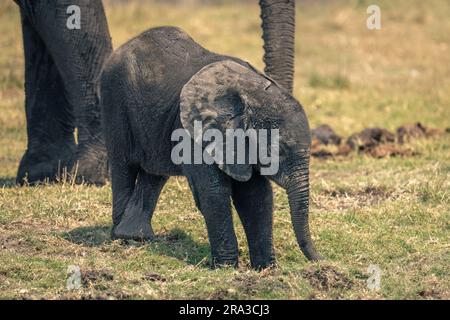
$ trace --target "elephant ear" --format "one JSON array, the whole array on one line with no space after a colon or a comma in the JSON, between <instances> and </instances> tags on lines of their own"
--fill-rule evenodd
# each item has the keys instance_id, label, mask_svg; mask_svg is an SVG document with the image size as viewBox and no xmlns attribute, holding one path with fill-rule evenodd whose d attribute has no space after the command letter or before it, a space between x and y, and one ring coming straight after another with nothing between
<instances>
[{"instance_id":1,"label":"elephant ear","mask_svg":"<svg viewBox=\"0 0 450 320\"><path fill-rule=\"evenodd\" d=\"M183 127L196 139L202 139L194 134L194 121L201 121L203 132L209 129L219 130L222 135L224 144L223 151L223 163L217 162L219 168L233 178L240 181L248 181L252 174L252 165L247 163L243 164L230 164L226 163L227 155L227 148L226 129L241 129L245 131L252 127L252 107L255 103L252 92L266 88L271 85L270 81L246 67L236 62L229 60L209 64L196 73L183 87L180 97L180 116ZM202 145L202 141L194 141L194 142ZM206 148L207 152L212 156L211 152Z\"/></svg>"}]
</instances>

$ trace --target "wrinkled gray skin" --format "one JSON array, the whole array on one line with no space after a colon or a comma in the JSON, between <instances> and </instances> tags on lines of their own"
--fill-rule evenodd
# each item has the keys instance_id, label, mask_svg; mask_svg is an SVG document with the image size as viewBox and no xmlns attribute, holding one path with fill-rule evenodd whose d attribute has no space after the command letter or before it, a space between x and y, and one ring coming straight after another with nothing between
<instances>
[{"instance_id":1,"label":"wrinkled gray skin","mask_svg":"<svg viewBox=\"0 0 450 320\"><path fill-rule=\"evenodd\" d=\"M78 181L97 184L103 184L107 175L106 157L103 139L101 134L99 108L94 96L93 84L103 63L112 51L111 41L101 0L15 0L21 10L26 70L25 68L26 110L28 145L20 164L17 176L17 183L23 183L25 179L30 183L38 182L47 179L54 180L66 167L78 176ZM265 55L266 73L287 89L292 90L293 76L295 21L295 0L260 0ZM65 27L68 16L66 10L69 5L78 5L81 10L82 23L81 30L69 30ZM74 140L74 127L78 127L78 146Z\"/></svg>"},{"instance_id":2,"label":"wrinkled gray skin","mask_svg":"<svg viewBox=\"0 0 450 320\"><path fill-rule=\"evenodd\" d=\"M27 149L20 163L17 178L17 183L23 183L25 179L31 183L48 179L52 180L67 167L77 173L78 178L93 183L103 183L107 174L105 150L101 127L100 110L95 94L95 82L106 58L112 53L112 46L102 2L98 0L15 0L20 7L25 57L25 101L28 141ZM71 5L78 5L81 10L81 29L69 30L66 26L68 17L67 8ZM78 127L78 146L74 141L74 128Z\"/></svg>"},{"instance_id":3,"label":"wrinkled gray skin","mask_svg":"<svg viewBox=\"0 0 450 320\"><path fill-rule=\"evenodd\" d=\"M154 237L150 222L159 194L169 176L186 176L198 207L205 219L209 236L214 266L226 264L238 265L238 248L232 221L231 204L232 199L245 229L249 246L252 266L256 268L266 267L274 262L272 235L273 196L269 178L287 190L294 230L301 249L308 259L315 260L319 258L311 240L308 223L310 130L302 106L284 89L244 61L210 52L200 46L180 29L172 27L162 27L148 30L116 50L105 65L99 85L107 151L112 171L113 207L113 224L112 237L124 239L150 239ZM219 129L225 135L226 128L257 129L280 128L280 168L276 176L261 176L260 165L224 165L220 168L217 164L175 165L171 159L171 150L177 142L171 142L171 134L176 129L185 127L193 137L193 124L195 120L202 121L204 130L211 128Z\"/></svg>"},{"instance_id":4,"label":"wrinkled gray skin","mask_svg":"<svg viewBox=\"0 0 450 320\"><path fill-rule=\"evenodd\" d=\"M285 89L292 93L293 88L294 68L295 44L295 0L260 0L261 13L264 45L264 51L265 73L273 79Z\"/></svg>"}]
</instances>

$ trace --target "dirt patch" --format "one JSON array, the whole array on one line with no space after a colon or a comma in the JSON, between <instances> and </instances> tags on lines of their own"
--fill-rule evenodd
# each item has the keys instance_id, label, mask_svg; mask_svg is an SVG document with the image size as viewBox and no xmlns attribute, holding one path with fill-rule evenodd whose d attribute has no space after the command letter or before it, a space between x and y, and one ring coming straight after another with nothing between
<instances>
[{"instance_id":1,"label":"dirt patch","mask_svg":"<svg viewBox=\"0 0 450 320\"><path fill-rule=\"evenodd\" d=\"M208 299L217 300L223 300L232 299L238 291L241 294L253 296L257 294L260 288L259 286L262 280L262 277L254 274L237 274L230 283L230 288L227 289L223 288L219 288L213 291L208 297Z\"/></svg>"},{"instance_id":2,"label":"dirt patch","mask_svg":"<svg viewBox=\"0 0 450 320\"><path fill-rule=\"evenodd\" d=\"M340 189L330 190L325 190L324 193L330 196L335 197L349 197L364 198L371 197L369 198L383 199L390 198L391 192L387 187L383 186L368 186L363 189L359 190L344 190Z\"/></svg>"},{"instance_id":3,"label":"dirt patch","mask_svg":"<svg viewBox=\"0 0 450 320\"><path fill-rule=\"evenodd\" d=\"M77 292L66 294L56 297L57 299L64 300L120 300L129 299L133 297L129 293L123 292L119 290L109 290L104 292L91 292L87 293L83 292Z\"/></svg>"},{"instance_id":4,"label":"dirt patch","mask_svg":"<svg viewBox=\"0 0 450 320\"><path fill-rule=\"evenodd\" d=\"M155 240L157 241L161 241L174 242L182 240L185 238L185 235L181 233L176 231L177 230L173 230L171 231L166 231L156 235Z\"/></svg>"},{"instance_id":5,"label":"dirt patch","mask_svg":"<svg viewBox=\"0 0 450 320\"><path fill-rule=\"evenodd\" d=\"M241 291L247 294L249 294L256 293L258 284L261 280L261 278L256 275L238 274L240 275L236 275L233 281L234 287L239 288L239 291Z\"/></svg>"},{"instance_id":6,"label":"dirt patch","mask_svg":"<svg viewBox=\"0 0 450 320\"><path fill-rule=\"evenodd\" d=\"M439 281L435 278L433 276L433 278L426 280L423 284L422 290L418 291L417 295L424 299L431 299L435 300L437 299L446 300L450 299L450 290L443 285L443 283ZM417 268L421 268L423 264L427 262L423 260L422 259L417 267Z\"/></svg>"},{"instance_id":7,"label":"dirt patch","mask_svg":"<svg viewBox=\"0 0 450 320\"><path fill-rule=\"evenodd\" d=\"M393 191L384 186L368 186L359 190L331 189L323 190L318 196L314 196L312 200L314 205L320 208L327 209L331 208L336 209L336 208L341 210L353 207L364 207L374 205L378 205L387 200L395 197Z\"/></svg>"},{"instance_id":8,"label":"dirt patch","mask_svg":"<svg viewBox=\"0 0 450 320\"><path fill-rule=\"evenodd\" d=\"M426 299L443 299L443 297L442 292L441 292L437 290L432 289L430 290L423 290L419 292L418 293L419 296Z\"/></svg>"},{"instance_id":9,"label":"dirt patch","mask_svg":"<svg viewBox=\"0 0 450 320\"><path fill-rule=\"evenodd\" d=\"M7 278L8 273L5 271L0 271L0 283L7 284L8 282L8 276Z\"/></svg>"},{"instance_id":10,"label":"dirt patch","mask_svg":"<svg viewBox=\"0 0 450 320\"><path fill-rule=\"evenodd\" d=\"M230 291L222 288L220 288L215 290L208 296L208 300L226 300L230 299Z\"/></svg>"},{"instance_id":11,"label":"dirt patch","mask_svg":"<svg viewBox=\"0 0 450 320\"><path fill-rule=\"evenodd\" d=\"M0 228L0 250L4 250L17 253L34 253L42 250L40 243L32 240L17 232L12 232L6 228Z\"/></svg>"},{"instance_id":12,"label":"dirt patch","mask_svg":"<svg viewBox=\"0 0 450 320\"><path fill-rule=\"evenodd\" d=\"M83 300L111 300L111 299L115 300L119 300L130 299L132 296L130 294L119 291L107 291L109 292L101 293L85 294L81 295L80 299Z\"/></svg>"},{"instance_id":13,"label":"dirt patch","mask_svg":"<svg viewBox=\"0 0 450 320\"><path fill-rule=\"evenodd\" d=\"M82 281L82 286L85 288L93 288L98 289L100 288L102 283L104 282L113 281L114 277L109 271L105 270L85 270L87 271L82 271L81 275Z\"/></svg>"},{"instance_id":14,"label":"dirt patch","mask_svg":"<svg viewBox=\"0 0 450 320\"><path fill-rule=\"evenodd\" d=\"M306 270L302 272L302 276L310 282L311 286L315 288L315 289L327 291L331 289L345 289L347 290L353 288L353 281L347 277L347 276L330 266L324 266L317 269L311 270Z\"/></svg>"},{"instance_id":15,"label":"dirt patch","mask_svg":"<svg viewBox=\"0 0 450 320\"><path fill-rule=\"evenodd\" d=\"M155 282L166 282L167 280L167 279L160 275L155 273L148 273L143 276L143 280L145 280Z\"/></svg>"},{"instance_id":16,"label":"dirt patch","mask_svg":"<svg viewBox=\"0 0 450 320\"><path fill-rule=\"evenodd\" d=\"M23 239L19 238L16 238L12 236L4 236L4 235L0 237L0 249L4 250L15 251L19 251L23 246Z\"/></svg>"},{"instance_id":17,"label":"dirt patch","mask_svg":"<svg viewBox=\"0 0 450 320\"><path fill-rule=\"evenodd\" d=\"M98 226L88 226L78 227L68 232L63 233L62 237L66 240L76 244L81 245L88 247L93 247L100 246L111 243L111 226L106 226L100 225Z\"/></svg>"},{"instance_id":18,"label":"dirt patch","mask_svg":"<svg viewBox=\"0 0 450 320\"><path fill-rule=\"evenodd\" d=\"M425 299L441 299L446 300L450 299L450 290L431 288L433 289L425 289L418 292L417 294L421 297Z\"/></svg>"},{"instance_id":19,"label":"dirt patch","mask_svg":"<svg viewBox=\"0 0 450 320\"><path fill-rule=\"evenodd\" d=\"M19 221L13 221L6 224L1 225L0 228L10 232L16 232L38 231L44 233L46 233L54 231L58 231L62 229L62 227L56 226L52 224L35 219L27 218L28 219L23 219Z\"/></svg>"},{"instance_id":20,"label":"dirt patch","mask_svg":"<svg viewBox=\"0 0 450 320\"><path fill-rule=\"evenodd\" d=\"M388 198L391 194L391 190L389 190L384 186L366 186L362 191L358 192L360 194L369 195L378 197L383 198Z\"/></svg>"}]
</instances>

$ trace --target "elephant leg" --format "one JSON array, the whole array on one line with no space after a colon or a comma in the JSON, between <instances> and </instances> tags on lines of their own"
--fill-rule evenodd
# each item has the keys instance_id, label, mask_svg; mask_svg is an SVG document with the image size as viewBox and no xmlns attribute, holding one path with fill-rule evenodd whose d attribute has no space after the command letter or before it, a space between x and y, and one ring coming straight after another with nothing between
<instances>
[{"instance_id":1,"label":"elephant leg","mask_svg":"<svg viewBox=\"0 0 450 320\"><path fill-rule=\"evenodd\" d=\"M77 180L95 184L103 184L108 174L106 150L104 146L101 124L100 108L96 94L96 80L105 61L112 52L112 46L105 14L101 0L62 0L50 2L41 0L33 1L19 1L19 5L24 9L29 17L53 60L64 84L64 88L59 91L65 93L68 103L72 106L78 135L78 145L76 153L72 160L73 173L77 175ZM68 23L75 13L70 14L69 7L79 7L80 28L69 28ZM51 127L47 130L53 135L57 136Z\"/></svg>"},{"instance_id":2,"label":"elephant leg","mask_svg":"<svg viewBox=\"0 0 450 320\"><path fill-rule=\"evenodd\" d=\"M243 225L246 235L249 247L251 266L257 269L265 268L273 264L275 260L273 245L272 229L273 225L272 219L273 213L273 195L270 183L267 179L259 175L254 174L248 182L233 181L232 190L232 196L234 204Z\"/></svg>"},{"instance_id":3,"label":"elephant leg","mask_svg":"<svg viewBox=\"0 0 450 320\"><path fill-rule=\"evenodd\" d=\"M138 169L134 167L129 166L114 159L111 159L111 168L112 190L112 218L113 222L112 237L114 239L118 238L116 234L116 229L122 219L123 215L132 196L135 188L137 175L138 175Z\"/></svg>"},{"instance_id":4,"label":"elephant leg","mask_svg":"<svg viewBox=\"0 0 450 320\"><path fill-rule=\"evenodd\" d=\"M213 268L226 265L238 267L238 247L232 219L231 206L231 179L222 172L216 166L200 165L188 165L184 169L197 206L201 212L205 219L209 239L211 247L212 263Z\"/></svg>"},{"instance_id":5,"label":"elephant leg","mask_svg":"<svg viewBox=\"0 0 450 320\"><path fill-rule=\"evenodd\" d=\"M76 147L74 137L74 119L72 107L65 98L63 81L57 68L44 43L34 28L25 12L21 9L21 19L25 57L25 105L27 125L27 149L21 160L16 180L20 184L26 182L35 183L47 180L52 181L58 178L67 166L75 151Z\"/></svg>"},{"instance_id":6,"label":"elephant leg","mask_svg":"<svg viewBox=\"0 0 450 320\"><path fill-rule=\"evenodd\" d=\"M150 175L141 170L138 175L137 182L132 195L125 209L125 211L119 223L114 232L116 238L138 240L150 240L154 238L154 234L151 225L151 220L160 194L168 178L163 176Z\"/></svg>"}]
</instances>

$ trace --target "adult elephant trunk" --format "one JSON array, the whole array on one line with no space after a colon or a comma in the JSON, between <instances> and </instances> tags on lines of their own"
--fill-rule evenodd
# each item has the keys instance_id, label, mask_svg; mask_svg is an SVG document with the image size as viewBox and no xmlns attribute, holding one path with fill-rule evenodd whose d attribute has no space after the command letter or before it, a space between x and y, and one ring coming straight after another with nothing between
<instances>
[{"instance_id":1,"label":"adult elephant trunk","mask_svg":"<svg viewBox=\"0 0 450 320\"><path fill-rule=\"evenodd\" d=\"M290 92L292 93L293 86L294 66L295 40L295 0L260 0L261 13L265 55L264 56L265 68L265 73Z\"/></svg>"},{"instance_id":2,"label":"adult elephant trunk","mask_svg":"<svg viewBox=\"0 0 450 320\"><path fill-rule=\"evenodd\" d=\"M309 215L309 156L305 156L300 161L300 163L293 166L293 168L286 178L286 187L291 213L291 218L295 234L300 248L306 257L310 260L316 261L322 259L316 251L311 238L308 219Z\"/></svg>"}]
</instances>

